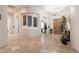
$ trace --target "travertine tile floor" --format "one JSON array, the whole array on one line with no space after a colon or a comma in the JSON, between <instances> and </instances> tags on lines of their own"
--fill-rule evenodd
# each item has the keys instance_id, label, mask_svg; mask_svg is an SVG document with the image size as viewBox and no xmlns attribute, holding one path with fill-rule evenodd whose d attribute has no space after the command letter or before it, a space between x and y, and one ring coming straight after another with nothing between
<instances>
[{"instance_id":1,"label":"travertine tile floor","mask_svg":"<svg viewBox=\"0 0 79 59\"><path fill-rule=\"evenodd\" d=\"M28 36L9 36L8 40L8 44L5 46L0 48L0 52L11 53L65 53L63 52L68 53L66 52L70 53L77 52L71 47L70 43L67 45L62 45L60 41L60 39L61 35L55 34L50 34L44 35L46 34L41 34L41 35L34 37L33 38Z\"/></svg>"}]
</instances>

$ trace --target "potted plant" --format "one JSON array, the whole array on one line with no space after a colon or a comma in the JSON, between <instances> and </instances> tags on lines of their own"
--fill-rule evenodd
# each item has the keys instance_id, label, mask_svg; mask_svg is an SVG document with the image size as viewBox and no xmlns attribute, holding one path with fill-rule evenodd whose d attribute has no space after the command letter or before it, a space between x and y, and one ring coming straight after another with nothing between
<instances>
[{"instance_id":1,"label":"potted plant","mask_svg":"<svg viewBox=\"0 0 79 59\"><path fill-rule=\"evenodd\" d=\"M67 45L67 41L66 38L67 40L65 33L65 27L67 18L64 16L62 16L61 19L61 23L59 24L61 24L60 28L62 32L62 35L61 40L62 44Z\"/></svg>"}]
</instances>

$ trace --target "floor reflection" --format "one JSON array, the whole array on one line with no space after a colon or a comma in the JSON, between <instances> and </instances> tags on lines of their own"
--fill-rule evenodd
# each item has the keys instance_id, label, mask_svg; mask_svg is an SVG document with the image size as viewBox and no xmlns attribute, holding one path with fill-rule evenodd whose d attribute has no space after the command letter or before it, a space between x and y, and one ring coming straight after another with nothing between
<instances>
[{"instance_id":1,"label":"floor reflection","mask_svg":"<svg viewBox=\"0 0 79 59\"><path fill-rule=\"evenodd\" d=\"M19 35L15 36L14 35L9 37L8 39L9 41L8 40L8 45L5 46L0 48L0 52L6 52L13 53L11 52L15 53L19 52L20 53L41 53L39 52L48 53L62 53L66 52L64 53L71 52L76 52L71 46L70 44L66 45L62 45L60 41L60 39L61 35L53 34L44 34L44 33L40 35L39 36L29 37L27 33L27 35L23 35L23 33L20 37ZM33 34L31 35L33 36Z\"/></svg>"},{"instance_id":2,"label":"floor reflection","mask_svg":"<svg viewBox=\"0 0 79 59\"><path fill-rule=\"evenodd\" d=\"M46 34L42 33L41 36L41 40L40 38L41 42L41 45L44 45L46 40Z\"/></svg>"}]
</instances>

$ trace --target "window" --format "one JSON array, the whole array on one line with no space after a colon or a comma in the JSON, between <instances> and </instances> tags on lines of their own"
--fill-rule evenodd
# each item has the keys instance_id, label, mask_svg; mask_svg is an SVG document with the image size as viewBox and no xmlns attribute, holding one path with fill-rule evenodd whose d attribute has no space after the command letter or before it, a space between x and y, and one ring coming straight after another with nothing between
<instances>
[{"instance_id":1,"label":"window","mask_svg":"<svg viewBox=\"0 0 79 59\"><path fill-rule=\"evenodd\" d=\"M33 27L37 27L37 17L33 17Z\"/></svg>"},{"instance_id":2,"label":"window","mask_svg":"<svg viewBox=\"0 0 79 59\"><path fill-rule=\"evenodd\" d=\"M23 26L28 28L28 27L32 28L30 27L34 28L38 27L38 15L36 14L24 14L23 17Z\"/></svg>"},{"instance_id":3,"label":"window","mask_svg":"<svg viewBox=\"0 0 79 59\"><path fill-rule=\"evenodd\" d=\"M28 16L28 26L32 26L32 16Z\"/></svg>"},{"instance_id":4,"label":"window","mask_svg":"<svg viewBox=\"0 0 79 59\"><path fill-rule=\"evenodd\" d=\"M24 15L23 18L23 25L26 26L26 15Z\"/></svg>"}]
</instances>

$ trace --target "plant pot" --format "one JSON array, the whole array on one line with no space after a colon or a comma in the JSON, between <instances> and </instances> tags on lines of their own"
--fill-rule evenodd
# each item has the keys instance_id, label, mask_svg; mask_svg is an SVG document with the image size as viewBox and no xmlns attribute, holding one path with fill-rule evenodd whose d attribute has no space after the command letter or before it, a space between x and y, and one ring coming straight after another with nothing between
<instances>
[{"instance_id":1,"label":"plant pot","mask_svg":"<svg viewBox=\"0 0 79 59\"><path fill-rule=\"evenodd\" d=\"M62 35L61 42L62 44L67 45L67 39L63 36Z\"/></svg>"}]
</instances>

